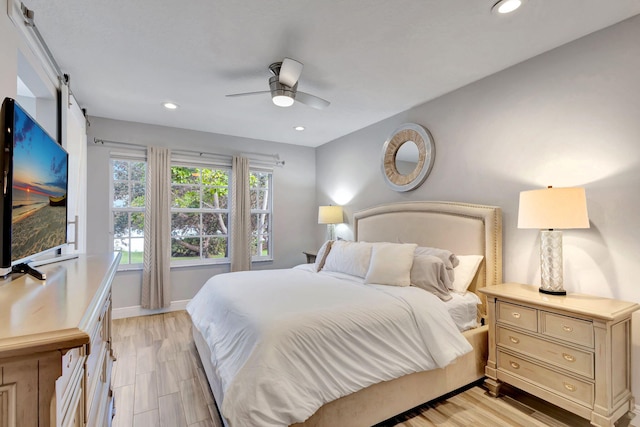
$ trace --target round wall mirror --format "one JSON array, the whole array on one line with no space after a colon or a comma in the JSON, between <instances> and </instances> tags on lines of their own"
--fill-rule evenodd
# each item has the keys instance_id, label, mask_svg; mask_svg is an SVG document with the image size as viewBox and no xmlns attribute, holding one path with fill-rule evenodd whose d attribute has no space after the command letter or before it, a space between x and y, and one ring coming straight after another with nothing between
<instances>
[{"instance_id":1,"label":"round wall mirror","mask_svg":"<svg viewBox=\"0 0 640 427\"><path fill-rule=\"evenodd\" d=\"M421 185L427 177L431 170L434 162L435 150L433 139L427 129L417 124L409 123L401 126L393 132L384 145L382 155L382 170L384 179L393 190L402 192L412 190Z\"/></svg>"}]
</instances>

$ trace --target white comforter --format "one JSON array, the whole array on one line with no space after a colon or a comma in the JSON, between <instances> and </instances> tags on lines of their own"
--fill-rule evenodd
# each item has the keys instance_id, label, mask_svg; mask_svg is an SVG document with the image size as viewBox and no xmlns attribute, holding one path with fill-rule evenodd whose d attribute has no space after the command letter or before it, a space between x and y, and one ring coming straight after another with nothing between
<instances>
[{"instance_id":1,"label":"white comforter","mask_svg":"<svg viewBox=\"0 0 640 427\"><path fill-rule=\"evenodd\" d=\"M442 367L471 350L471 346L458 331L442 300L419 288L369 285L323 273L316 273L306 268L243 272L217 275L211 278L187 306L194 325L206 339L211 352L213 369L219 375L224 396L220 410L231 426L284 426L305 420L324 404L378 382L389 380L414 372Z\"/></svg>"}]
</instances>

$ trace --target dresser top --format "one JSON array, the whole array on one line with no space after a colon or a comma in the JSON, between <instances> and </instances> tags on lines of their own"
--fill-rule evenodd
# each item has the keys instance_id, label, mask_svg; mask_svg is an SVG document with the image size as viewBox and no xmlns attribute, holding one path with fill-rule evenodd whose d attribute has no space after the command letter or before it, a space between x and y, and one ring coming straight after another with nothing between
<instances>
[{"instance_id":1,"label":"dresser top","mask_svg":"<svg viewBox=\"0 0 640 427\"><path fill-rule=\"evenodd\" d=\"M568 293L564 296L540 293L539 288L535 286L516 283L504 283L479 289L479 291L491 297L506 299L525 304L579 314L594 318L610 321L626 317L636 310L640 309L640 305L636 303L589 295L574 293Z\"/></svg>"},{"instance_id":2,"label":"dresser top","mask_svg":"<svg viewBox=\"0 0 640 427\"><path fill-rule=\"evenodd\" d=\"M0 357L5 357L57 349L65 349L89 343L88 324L99 315L102 304L110 290L110 284L116 270L120 254L116 252L102 255L80 255L78 258L36 267L48 277L44 282L27 275L13 275L4 280L0 280Z\"/></svg>"}]
</instances>

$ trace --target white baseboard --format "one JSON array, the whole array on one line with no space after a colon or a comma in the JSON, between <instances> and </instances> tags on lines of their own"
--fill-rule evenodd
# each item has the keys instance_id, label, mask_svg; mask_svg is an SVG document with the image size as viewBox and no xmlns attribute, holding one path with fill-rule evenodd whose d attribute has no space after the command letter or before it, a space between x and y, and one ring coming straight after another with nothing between
<instances>
[{"instance_id":1,"label":"white baseboard","mask_svg":"<svg viewBox=\"0 0 640 427\"><path fill-rule=\"evenodd\" d=\"M165 308L157 309L145 309L140 306L134 306L118 308L112 308L112 319L118 319L150 315L169 312L176 311L185 310L187 303L191 300L180 300L178 301L172 301L169 307Z\"/></svg>"}]
</instances>

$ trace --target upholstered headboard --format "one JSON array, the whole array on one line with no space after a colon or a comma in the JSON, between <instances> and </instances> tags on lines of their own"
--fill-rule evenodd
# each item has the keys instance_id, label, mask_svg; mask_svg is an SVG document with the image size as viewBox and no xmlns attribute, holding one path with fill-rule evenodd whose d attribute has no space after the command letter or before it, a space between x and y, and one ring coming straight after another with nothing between
<instances>
[{"instance_id":1,"label":"upholstered headboard","mask_svg":"<svg viewBox=\"0 0 640 427\"><path fill-rule=\"evenodd\" d=\"M380 242L416 243L420 246L428 246L447 249L458 255L483 255L484 259L469 289L474 292L481 287L502 283L502 218L501 209L497 207L465 203L451 202L424 201L389 204L366 209L354 213L354 227L355 239L359 241ZM486 312L484 294L477 293L483 302L479 315L484 316Z\"/></svg>"}]
</instances>

